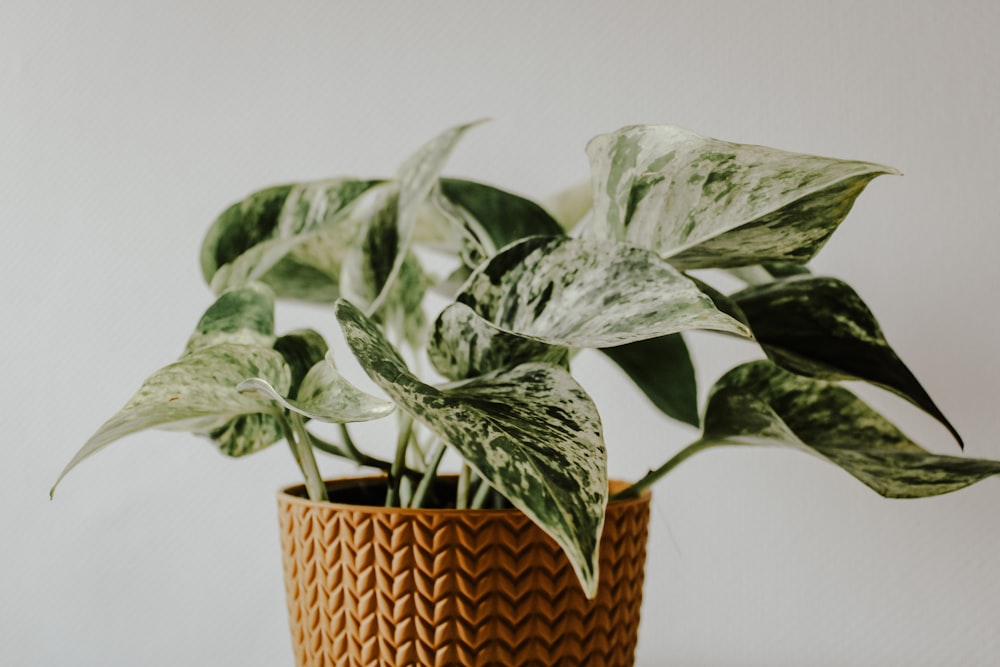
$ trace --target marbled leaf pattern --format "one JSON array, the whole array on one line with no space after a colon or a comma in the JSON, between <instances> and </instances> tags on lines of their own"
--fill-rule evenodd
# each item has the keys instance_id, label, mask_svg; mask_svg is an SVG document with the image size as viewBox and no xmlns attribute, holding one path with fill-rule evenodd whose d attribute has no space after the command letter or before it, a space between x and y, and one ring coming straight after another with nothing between
<instances>
[{"instance_id":1,"label":"marbled leaf pattern","mask_svg":"<svg viewBox=\"0 0 1000 667\"><path fill-rule=\"evenodd\" d=\"M587 146L592 168L594 205L591 232L598 238L626 242L655 251L680 268L730 267L781 261L806 262L817 253L846 215L863 188L877 175L898 173L889 167L863 162L840 160L716 140L670 125L629 126L593 139Z\"/></svg>"},{"instance_id":2,"label":"marbled leaf pattern","mask_svg":"<svg viewBox=\"0 0 1000 667\"><path fill-rule=\"evenodd\" d=\"M704 421L703 441L720 444L781 444L811 452L839 466L883 496L898 498L916 498L951 492L1000 473L1000 462L934 454L926 451L908 438L892 424L849 391L836 384L792 374L767 361L757 361L734 368L717 382L710 395Z\"/></svg>"},{"instance_id":3,"label":"marbled leaf pattern","mask_svg":"<svg viewBox=\"0 0 1000 667\"><path fill-rule=\"evenodd\" d=\"M225 430L229 422L243 415L269 412L270 402L257 396L241 394L235 387L247 377L262 377L283 393L288 391L290 380L289 369L281 355L272 349L229 343L219 343L195 351L152 374L134 396L86 442L62 472L56 483L84 459L122 437L152 427L184 430L206 435L216 431ZM271 444L275 431L258 423L253 433L241 430L237 437L232 432L227 440L230 455L246 454Z\"/></svg>"},{"instance_id":4,"label":"marbled leaf pattern","mask_svg":"<svg viewBox=\"0 0 1000 667\"><path fill-rule=\"evenodd\" d=\"M332 355L328 354L326 358L313 366L306 375L298 389L294 398L284 395L269 382L261 377L254 377L243 381L236 387L239 392L257 392L271 399L286 409L316 420L333 423L346 423L372 420L388 416L395 408L395 404L378 398L361 391L343 377L336 368Z\"/></svg>"},{"instance_id":5,"label":"marbled leaf pattern","mask_svg":"<svg viewBox=\"0 0 1000 667\"><path fill-rule=\"evenodd\" d=\"M349 302L340 301L336 312L346 339L365 371L399 406L459 451L465 460L494 487L547 532L567 553L589 598L596 593L598 548L608 493L605 450L599 416L591 400L563 368L545 363L528 363L443 389L426 385L413 376L374 323Z\"/></svg>"},{"instance_id":6,"label":"marbled leaf pattern","mask_svg":"<svg viewBox=\"0 0 1000 667\"><path fill-rule=\"evenodd\" d=\"M860 297L849 285L835 278L809 275L799 275L749 287L731 295L747 318L757 340L773 361L784 368L799 374L830 380L864 380L893 392L919 407L940 421L954 436L961 446L961 438L912 373L890 346L874 316Z\"/></svg>"},{"instance_id":7,"label":"marbled leaf pattern","mask_svg":"<svg viewBox=\"0 0 1000 667\"><path fill-rule=\"evenodd\" d=\"M563 347L550 345L533 339L505 332L476 314L471 308L460 303L452 303L439 314L427 350L430 359L436 370L445 377L454 380L463 380L531 361L536 361L564 365L568 362L568 350Z\"/></svg>"},{"instance_id":8,"label":"marbled leaf pattern","mask_svg":"<svg viewBox=\"0 0 1000 667\"><path fill-rule=\"evenodd\" d=\"M271 187L254 193L225 210L211 226L202 245L201 258L202 270L206 280L217 294L233 287L256 281L267 283L279 296L321 302L331 302L339 296L338 281L343 256L358 234L357 226L351 226L347 213L356 199L381 181L340 178Z\"/></svg>"},{"instance_id":9,"label":"marbled leaf pattern","mask_svg":"<svg viewBox=\"0 0 1000 667\"><path fill-rule=\"evenodd\" d=\"M618 243L563 237L534 237L509 246L478 268L466 283L457 299L503 330L534 338L543 342L571 347L609 347L695 328L711 329L749 335L745 327L720 311L691 281L651 251Z\"/></svg>"}]
</instances>

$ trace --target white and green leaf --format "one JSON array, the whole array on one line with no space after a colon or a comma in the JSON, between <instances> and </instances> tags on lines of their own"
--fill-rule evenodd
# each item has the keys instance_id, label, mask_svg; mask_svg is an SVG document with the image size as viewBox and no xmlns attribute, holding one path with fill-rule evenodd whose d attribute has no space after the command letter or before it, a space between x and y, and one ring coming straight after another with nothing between
<instances>
[{"instance_id":1,"label":"white and green leaf","mask_svg":"<svg viewBox=\"0 0 1000 667\"><path fill-rule=\"evenodd\" d=\"M837 384L792 374L767 361L756 361L735 368L718 381L710 395L704 420L703 444L772 444L789 446L815 454L840 467L883 496L898 498L916 498L948 493L1000 473L1000 462L934 454L917 445L886 419L853 394Z\"/></svg>"},{"instance_id":2,"label":"white and green leaf","mask_svg":"<svg viewBox=\"0 0 1000 667\"><path fill-rule=\"evenodd\" d=\"M890 167L864 162L833 159L711 139L672 125L629 126L593 139L586 148L591 161L594 204L591 230L597 238L621 241L653 250L680 268L731 267L781 261L804 263L817 253L850 210L857 196L875 176L899 173Z\"/></svg>"},{"instance_id":3,"label":"white and green leaf","mask_svg":"<svg viewBox=\"0 0 1000 667\"><path fill-rule=\"evenodd\" d=\"M376 325L352 304L342 300L337 306L337 316L349 345L368 375L403 409L457 450L477 472L550 535L566 552L589 598L596 594L598 549L608 492L605 451L599 415L589 397L564 369L550 364L530 363L441 389L420 382L410 371Z\"/></svg>"},{"instance_id":4,"label":"white and green leaf","mask_svg":"<svg viewBox=\"0 0 1000 667\"><path fill-rule=\"evenodd\" d=\"M958 433L933 401L913 374L890 346L874 316L860 297L849 285L835 278L807 275L799 275L749 287L731 295L746 317L758 342L776 364L795 373L828 380L864 380L893 392L919 407L942 423L961 445L962 441Z\"/></svg>"},{"instance_id":5,"label":"white and green leaf","mask_svg":"<svg viewBox=\"0 0 1000 667\"><path fill-rule=\"evenodd\" d=\"M268 381L260 377L248 378L236 386L239 392L257 392L271 399L283 408L300 414L311 419L333 423L347 423L373 420L388 416L395 408L395 404L373 396L362 391L345 379L336 368L332 355L328 353L327 358L312 366L295 393L296 399L283 394Z\"/></svg>"},{"instance_id":6,"label":"white and green leaf","mask_svg":"<svg viewBox=\"0 0 1000 667\"><path fill-rule=\"evenodd\" d=\"M233 343L256 347L270 347L274 341L274 295L268 287L256 282L230 289L219 296L201 317L186 345L184 355L220 343Z\"/></svg>"},{"instance_id":7,"label":"white and green leaf","mask_svg":"<svg viewBox=\"0 0 1000 667\"><path fill-rule=\"evenodd\" d=\"M568 362L568 350L564 347L550 345L534 339L506 332L493 325L462 303L452 303L438 315L427 349L428 355L436 370L445 377L454 380L463 380L532 361L564 365Z\"/></svg>"},{"instance_id":8,"label":"white and green leaf","mask_svg":"<svg viewBox=\"0 0 1000 667\"><path fill-rule=\"evenodd\" d=\"M217 294L231 287L254 281L266 282L279 296L322 302L334 301L339 295L338 282L343 257L359 232L347 214L356 200L381 181L340 178L273 187L256 192L226 210L216 219L203 242L201 254L202 269L206 280Z\"/></svg>"},{"instance_id":9,"label":"white and green leaf","mask_svg":"<svg viewBox=\"0 0 1000 667\"><path fill-rule=\"evenodd\" d=\"M229 422L241 416L270 411L269 402L258 396L240 394L235 387L247 377L261 377L282 392L288 392L290 378L288 367L281 355L272 349L231 343L219 343L212 346L196 350L151 375L134 396L89 439L66 466L56 483L83 460L120 438L153 427L181 430L207 435L225 429ZM226 441L230 456L246 454L271 444L276 433L268 426L252 432L241 429L229 432Z\"/></svg>"},{"instance_id":10,"label":"white and green leaf","mask_svg":"<svg viewBox=\"0 0 1000 667\"><path fill-rule=\"evenodd\" d=\"M745 336L750 334L745 326L722 312L686 277L651 251L619 243L562 237L535 237L510 245L474 271L457 299L502 330L534 338L550 344L571 347L609 347L697 328L732 332Z\"/></svg>"}]
</instances>

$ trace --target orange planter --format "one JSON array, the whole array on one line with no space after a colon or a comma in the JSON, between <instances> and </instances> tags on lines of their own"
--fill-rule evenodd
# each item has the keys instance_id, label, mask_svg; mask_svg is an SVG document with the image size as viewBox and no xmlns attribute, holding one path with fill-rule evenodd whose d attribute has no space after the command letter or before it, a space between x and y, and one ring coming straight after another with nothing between
<instances>
[{"instance_id":1,"label":"orange planter","mask_svg":"<svg viewBox=\"0 0 1000 667\"><path fill-rule=\"evenodd\" d=\"M554 542L517 510L412 510L308 501L301 486L280 491L278 498L288 608L296 663L300 667L403 667L563 665L627 666L633 665L641 602L650 496L609 504L600 553L600 584L596 600L586 601L569 561ZM327 482L332 499L352 488L384 489L384 479L375 477ZM612 491L625 485L612 483Z\"/></svg>"}]
</instances>

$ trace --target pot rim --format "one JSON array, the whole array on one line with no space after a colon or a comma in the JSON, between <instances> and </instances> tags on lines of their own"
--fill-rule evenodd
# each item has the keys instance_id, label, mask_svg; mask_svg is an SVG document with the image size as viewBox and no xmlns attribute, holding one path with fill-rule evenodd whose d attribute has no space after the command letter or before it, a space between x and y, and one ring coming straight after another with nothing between
<instances>
[{"instance_id":1,"label":"pot rim","mask_svg":"<svg viewBox=\"0 0 1000 667\"><path fill-rule=\"evenodd\" d=\"M304 493L305 484L299 483L280 488L276 494L278 500L283 503L314 508L333 509L343 511L359 511L377 514L450 516L485 515L500 517L506 515L522 515L522 511L516 508L496 509L415 508L403 508L333 502L323 502L310 500ZM328 490L344 489L365 482L380 484L387 479L387 475L363 475L338 477L324 480ZM609 502L609 506L624 507L630 504L645 504L650 502L651 493L648 487L635 498L617 499ZM627 480L611 479L609 485L611 494L620 491L631 485ZM455 479L458 475L440 475L446 479ZM302 491L301 496L294 491Z\"/></svg>"}]
</instances>

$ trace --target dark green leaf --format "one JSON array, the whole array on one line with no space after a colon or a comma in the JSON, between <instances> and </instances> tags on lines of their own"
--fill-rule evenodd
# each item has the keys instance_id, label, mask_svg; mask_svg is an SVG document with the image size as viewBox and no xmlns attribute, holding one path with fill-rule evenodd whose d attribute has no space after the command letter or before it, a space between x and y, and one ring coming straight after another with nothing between
<instances>
[{"instance_id":1,"label":"dark green leaf","mask_svg":"<svg viewBox=\"0 0 1000 667\"><path fill-rule=\"evenodd\" d=\"M894 392L938 419L962 445L961 438L911 372L890 346L871 311L851 287L836 278L802 275L749 287L731 296L746 316L756 338L771 359L784 368L803 375L831 380L863 380Z\"/></svg>"},{"instance_id":2,"label":"dark green leaf","mask_svg":"<svg viewBox=\"0 0 1000 667\"><path fill-rule=\"evenodd\" d=\"M696 427L700 424L698 409L696 380L694 370L687 347L681 334L672 334L600 350L622 368L659 410L673 418Z\"/></svg>"},{"instance_id":3,"label":"dark green leaf","mask_svg":"<svg viewBox=\"0 0 1000 667\"><path fill-rule=\"evenodd\" d=\"M704 421L704 441L719 444L783 444L816 454L839 466L883 496L899 498L925 497L953 491L1000 473L1000 462L939 455L928 452L906 437L902 432L849 391L835 384L789 373L766 361L757 361L737 367L720 379L711 392Z\"/></svg>"}]
</instances>

